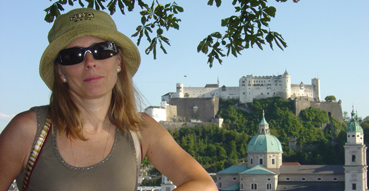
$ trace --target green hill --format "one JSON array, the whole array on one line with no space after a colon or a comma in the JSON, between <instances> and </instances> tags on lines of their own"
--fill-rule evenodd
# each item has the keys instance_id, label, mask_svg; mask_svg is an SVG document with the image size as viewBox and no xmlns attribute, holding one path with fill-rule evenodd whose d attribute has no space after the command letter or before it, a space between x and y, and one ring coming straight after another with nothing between
<instances>
[{"instance_id":1,"label":"green hill","mask_svg":"<svg viewBox=\"0 0 369 191\"><path fill-rule=\"evenodd\" d=\"M219 115L224 118L224 124L222 129L215 126L208 126L188 127L170 132L179 145L183 148L197 160L210 172L216 172L224 169L233 164L241 162L246 162L246 153L248 141L257 133L258 125L262 117L263 110L264 110L266 119L269 124L271 134L277 137L283 145L283 162L298 162L301 164L343 164L344 157L343 146L346 140L345 124L339 122L334 118L329 119L328 113L319 109L309 108L302 111L299 116L295 115L292 101L279 98L270 98L263 100L256 100L252 103L245 105L238 104L238 100L220 100L220 104ZM295 144L295 151L289 147L290 141Z\"/></svg>"}]
</instances>

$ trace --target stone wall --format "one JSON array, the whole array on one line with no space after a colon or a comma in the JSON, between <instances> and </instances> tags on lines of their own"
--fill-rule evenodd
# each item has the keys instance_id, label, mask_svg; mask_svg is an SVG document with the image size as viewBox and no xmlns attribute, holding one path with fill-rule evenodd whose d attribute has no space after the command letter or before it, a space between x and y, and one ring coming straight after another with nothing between
<instances>
[{"instance_id":1,"label":"stone wall","mask_svg":"<svg viewBox=\"0 0 369 191\"><path fill-rule=\"evenodd\" d=\"M170 105L176 105L177 107L177 116L182 116L185 122L189 122L192 120L190 119L200 120L203 122L208 122L213 118L214 118L217 113L219 109L219 98L218 98L212 97L214 98L174 98L170 99Z\"/></svg>"},{"instance_id":2,"label":"stone wall","mask_svg":"<svg viewBox=\"0 0 369 191\"><path fill-rule=\"evenodd\" d=\"M321 110L327 111L330 116L332 116L338 120L338 121L343 122L343 114L342 110L341 103L340 101L336 102L327 102L311 101L311 99L305 98L294 99L295 110L296 116L298 116L302 110L306 109L310 107L317 108Z\"/></svg>"},{"instance_id":3,"label":"stone wall","mask_svg":"<svg viewBox=\"0 0 369 191\"><path fill-rule=\"evenodd\" d=\"M172 131L176 129L179 130L182 128L187 127L206 126L209 125L218 126L218 124L209 122L201 123L182 122L175 122L163 121L158 122L165 128Z\"/></svg>"}]
</instances>

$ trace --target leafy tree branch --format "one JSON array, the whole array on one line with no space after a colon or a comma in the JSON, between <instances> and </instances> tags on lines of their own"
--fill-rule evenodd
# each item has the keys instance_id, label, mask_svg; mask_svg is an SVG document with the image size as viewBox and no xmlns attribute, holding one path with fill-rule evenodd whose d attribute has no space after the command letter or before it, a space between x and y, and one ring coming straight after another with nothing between
<instances>
[{"instance_id":1,"label":"leafy tree branch","mask_svg":"<svg viewBox=\"0 0 369 191\"><path fill-rule=\"evenodd\" d=\"M222 64L222 58L231 54L236 57L245 49L252 48L256 45L259 49L263 50L263 47L267 42L272 50L275 45L282 50L288 46L281 34L269 28L269 24L276 14L276 8L268 5L268 0L234 0L231 2L235 10L235 14L221 20L221 25L226 30L222 33L217 31L210 34L200 41L197 47L197 51L207 55L209 67L212 67L215 60ZM170 40L164 36L164 31L168 31L171 29L179 29L179 22L182 20L176 16L185 10L175 2L169 3L164 5L160 4L159 0L153 0L148 4L142 0L60 0L55 2L45 10L46 14L45 21L49 22L53 22L55 18L59 16L64 9L65 5L73 6L77 3L82 7L93 8L97 10L101 10L108 9L111 16L118 10L125 16L127 10L130 11L134 10L135 6L140 6L141 24L137 26L136 31L132 36L137 38L137 45L140 45L142 38L145 37L149 44L145 51L146 55L152 53L155 60L157 53L157 46L166 54L165 44L170 46ZM207 5L219 7L222 5L222 0L208 0ZM278 2L285 2L288 0L275 0ZM296 3L300 0L292 0Z\"/></svg>"}]
</instances>

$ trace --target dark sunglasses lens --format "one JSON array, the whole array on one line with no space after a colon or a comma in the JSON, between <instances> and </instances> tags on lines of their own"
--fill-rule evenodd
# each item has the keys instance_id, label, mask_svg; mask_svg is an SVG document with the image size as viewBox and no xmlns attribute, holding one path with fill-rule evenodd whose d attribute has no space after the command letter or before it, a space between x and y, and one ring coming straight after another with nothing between
<instances>
[{"instance_id":1,"label":"dark sunglasses lens","mask_svg":"<svg viewBox=\"0 0 369 191\"><path fill-rule=\"evenodd\" d=\"M73 65L82 62L84 58L84 50L81 48L69 48L71 49L66 49L60 52L60 54L62 62L61 64L64 65Z\"/></svg>"},{"instance_id":2,"label":"dark sunglasses lens","mask_svg":"<svg viewBox=\"0 0 369 191\"><path fill-rule=\"evenodd\" d=\"M104 42L95 45L90 49L92 53L94 58L98 60L106 59L111 57L117 54L117 50L115 46L116 45L112 43L114 42Z\"/></svg>"},{"instance_id":3,"label":"dark sunglasses lens","mask_svg":"<svg viewBox=\"0 0 369 191\"><path fill-rule=\"evenodd\" d=\"M78 48L80 47L65 49L61 51L60 52L58 58L60 60L56 61L58 62L62 65L72 65L77 64L81 62L85 59L85 55L86 51L90 51L90 52L94 58L94 59L99 60L106 59L115 56L117 53L117 49L115 43L110 41L106 41L108 42L104 42L96 44L95 44L88 48Z\"/></svg>"}]
</instances>

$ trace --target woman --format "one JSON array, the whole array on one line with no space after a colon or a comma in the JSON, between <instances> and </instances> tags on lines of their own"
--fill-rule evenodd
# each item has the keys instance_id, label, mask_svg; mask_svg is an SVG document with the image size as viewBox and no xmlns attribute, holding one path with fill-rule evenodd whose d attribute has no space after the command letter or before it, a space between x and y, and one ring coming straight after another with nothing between
<instances>
[{"instance_id":1,"label":"woman","mask_svg":"<svg viewBox=\"0 0 369 191\"><path fill-rule=\"evenodd\" d=\"M167 131L148 115L138 113L135 106L134 90L131 79L138 69L140 62L140 56L136 46L129 38L117 31L114 22L108 14L91 9L82 8L73 10L58 17L49 33L48 38L50 43L41 58L40 67L41 78L52 91L49 106L36 107L15 116L2 133L0 137L0 191L7 190L13 179L17 178L18 187L30 190L135 190L137 186L138 167L141 160L146 156L158 170L169 178L177 186L177 190L218 190L209 175L194 159L178 146ZM137 133L139 138L139 147L134 140Z\"/></svg>"}]
</instances>

